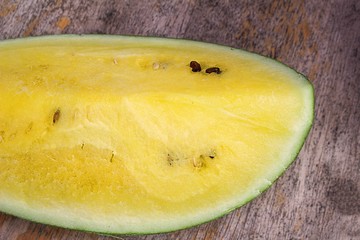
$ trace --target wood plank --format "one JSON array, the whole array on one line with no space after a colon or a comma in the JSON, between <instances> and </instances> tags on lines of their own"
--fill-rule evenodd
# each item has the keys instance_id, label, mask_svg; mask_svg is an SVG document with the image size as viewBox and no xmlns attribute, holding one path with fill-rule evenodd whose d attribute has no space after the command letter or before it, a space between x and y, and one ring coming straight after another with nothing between
<instances>
[{"instance_id":1,"label":"wood plank","mask_svg":"<svg viewBox=\"0 0 360 240\"><path fill-rule=\"evenodd\" d=\"M99 33L161 36L192 39L222 44L244 49L275 58L293 67L308 77L314 83L316 95L316 121L308 139L297 160L279 180L266 192L254 201L224 217L202 225L185 230L159 235L120 237L126 239L327 239L360 239L360 66L360 2L355 0L341 1L312 0L274 1L237 1L233 0L219 1L190 0L172 1L104 1L62 0L50 1L30 0L26 1L0 0L0 39L5 39L37 35L71 33ZM63 229L30 222L4 214L0 214L0 239L112 239L101 235Z\"/></svg>"}]
</instances>

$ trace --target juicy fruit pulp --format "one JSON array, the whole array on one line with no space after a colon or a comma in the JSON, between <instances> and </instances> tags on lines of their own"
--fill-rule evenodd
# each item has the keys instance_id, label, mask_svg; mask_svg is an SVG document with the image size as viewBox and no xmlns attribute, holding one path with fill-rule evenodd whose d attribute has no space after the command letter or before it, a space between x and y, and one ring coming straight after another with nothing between
<instances>
[{"instance_id":1,"label":"juicy fruit pulp","mask_svg":"<svg viewBox=\"0 0 360 240\"><path fill-rule=\"evenodd\" d=\"M252 199L271 184L295 158L303 143L311 125L313 116L313 92L311 84L300 74L273 60L239 50L208 44L179 40L134 37L58 36L0 42L0 210L18 216L45 223L71 228L110 233L150 233L174 230L194 225L220 216ZM201 64L202 71L194 73L188 64L194 60ZM219 67L220 74L204 72L209 67Z\"/></svg>"}]
</instances>

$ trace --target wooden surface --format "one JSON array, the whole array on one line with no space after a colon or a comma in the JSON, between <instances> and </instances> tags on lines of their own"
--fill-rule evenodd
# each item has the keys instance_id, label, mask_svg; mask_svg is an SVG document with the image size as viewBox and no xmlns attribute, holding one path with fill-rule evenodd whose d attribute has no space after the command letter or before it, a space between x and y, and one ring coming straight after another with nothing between
<instances>
[{"instance_id":1,"label":"wooden surface","mask_svg":"<svg viewBox=\"0 0 360 240\"><path fill-rule=\"evenodd\" d=\"M194 0L164 1L149 0L145 1L130 1L46 0L26 0L22 1L0 0L0 39L6 39L38 35L68 33L94 33L162 36L193 39L222 44L244 49L272 57L293 67L307 76L314 83L316 95L316 119L312 130L297 160L279 180L266 192L254 201L224 217L203 225L189 229L166 234L143 236L120 236L124 239L299 239L360 239L360 46L360 2L356 0L346 0L330 1L326 0L240 1L231 0L217 1L198 1ZM0 213L0 239L112 239L100 235L69 230L33 223Z\"/></svg>"}]
</instances>

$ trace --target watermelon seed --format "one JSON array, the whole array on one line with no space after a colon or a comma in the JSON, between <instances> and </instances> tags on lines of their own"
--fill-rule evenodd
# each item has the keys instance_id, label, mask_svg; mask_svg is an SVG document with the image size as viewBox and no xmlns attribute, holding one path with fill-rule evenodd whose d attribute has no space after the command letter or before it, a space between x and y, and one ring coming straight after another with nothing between
<instances>
[{"instance_id":1,"label":"watermelon seed","mask_svg":"<svg viewBox=\"0 0 360 240\"><path fill-rule=\"evenodd\" d=\"M113 161L114 155L113 151L110 159L111 164Z\"/></svg>"},{"instance_id":2,"label":"watermelon seed","mask_svg":"<svg viewBox=\"0 0 360 240\"><path fill-rule=\"evenodd\" d=\"M216 67L211 67L206 69L206 73L208 73L209 74L214 72L214 73L218 74L222 73L221 72L220 68Z\"/></svg>"},{"instance_id":3,"label":"watermelon seed","mask_svg":"<svg viewBox=\"0 0 360 240\"><path fill-rule=\"evenodd\" d=\"M191 67L193 72L200 72L201 71L201 67L199 63L195 61L191 61L190 63L190 67Z\"/></svg>"},{"instance_id":4,"label":"watermelon seed","mask_svg":"<svg viewBox=\"0 0 360 240\"><path fill-rule=\"evenodd\" d=\"M200 168L205 167L205 160L203 155L201 155L197 158L194 157L193 160L193 166L196 168Z\"/></svg>"},{"instance_id":5,"label":"watermelon seed","mask_svg":"<svg viewBox=\"0 0 360 240\"><path fill-rule=\"evenodd\" d=\"M169 166L173 166L175 159L169 154L167 154L167 161L169 165Z\"/></svg>"},{"instance_id":6,"label":"watermelon seed","mask_svg":"<svg viewBox=\"0 0 360 240\"><path fill-rule=\"evenodd\" d=\"M154 62L153 65L152 65L154 70L158 70L160 68L160 64L158 62Z\"/></svg>"},{"instance_id":7,"label":"watermelon seed","mask_svg":"<svg viewBox=\"0 0 360 240\"><path fill-rule=\"evenodd\" d=\"M60 109L57 109L54 114L53 117L53 124L54 124L59 120L60 116Z\"/></svg>"},{"instance_id":8,"label":"watermelon seed","mask_svg":"<svg viewBox=\"0 0 360 240\"><path fill-rule=\"evenodd\" d=\"M211 153L209 154L209 158L214 159L216 156L215 150L211 150Z\"/></svg>"},{"instance_id":9,"label":"watermelon seed","mask_svg":"<svg viewBox=\"0 0 360 240\"><path fill-rule=\"evenodd\" d=\"M167 69L168 65L167 63L154 62L152 66L153 70L159 70L163 69L161 70Z\"/></svg>"}]
</instances>

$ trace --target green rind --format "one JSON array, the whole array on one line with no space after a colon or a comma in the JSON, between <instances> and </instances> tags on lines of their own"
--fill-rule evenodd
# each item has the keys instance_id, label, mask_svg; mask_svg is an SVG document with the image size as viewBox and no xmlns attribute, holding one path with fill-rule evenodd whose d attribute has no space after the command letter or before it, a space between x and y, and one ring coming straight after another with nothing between
<instances>
[{"instance_id":1,"label":"green rind","mask_svg":"<svg viewBox=\"0 0 360 240\"><path fill-rule=\"evenodd\" d=\"M173 228L162 231L132 232L110 232L94 231L98 233L106 235L130 235L151 234L171 232L173 231L185 229L209 222L228 214L233 211L243 206L267 190L286 170L295 160L300 152L311 129L314 119L314 109L315 105L314 88L311 82L303 75L286 65L276 60L268 58L258 54L239 49L231 48L227 46L190 40L152 37L136 36L108 35L54 35L50 36L38 36L19 39L14 39L4 40L0 42L0 47L9 44L9 45L21 42L48 40L77 39L81 40L81 38L88 39L126 39L143 40L156 42L160 41L164 41L169 44L172 43L176 45L180 43L185 44L204 46L207 46L211 48L217 48L228 51L229 50L245 54L256 55L260 58L267 59L283 66L284 68L289 70L296 74L307 83L306 89L308 89L310 98L309 102L312 112L301 137L299 137L296 145L297 147L291 157L284 169L278 171L271 180L271 185L263 185L263 188L260 188L258 193L250 196L242 202L235 206L230 208L216 216L196 223L194 224L184 225L178 228ZM31 215L24 214L13 209L2 209L3 212L34 222L44 223L36 219L33 219ZM89 232L95 232L89 229L80 228L76 227L72 228L65 224L54 221L49 221L47 224L60 227Z\"/></svg>"}]
</instances>

